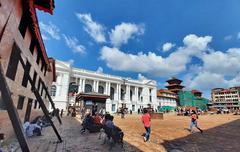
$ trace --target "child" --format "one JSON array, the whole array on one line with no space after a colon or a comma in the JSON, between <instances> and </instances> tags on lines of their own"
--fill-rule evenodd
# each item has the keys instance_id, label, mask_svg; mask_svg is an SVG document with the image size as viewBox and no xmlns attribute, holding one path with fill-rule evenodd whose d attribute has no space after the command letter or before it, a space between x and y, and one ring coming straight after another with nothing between
<instances>
[{"instance_id":1,"label":"child","mask_svg":"<svg viewBox=\"0 0 240 152\"><path fill-rule=\"evenodd\" d=\"M198 117L196 111L193 110L191 114L191 119L190 128L191 134L193 131L193 127L195 126L202 134L203 132L203 130L198 127L197 122Z\"/></svg>"},{"instance_id":2,"label":"child","mask_svg":"<svg viewBox=\"0 0 240 152\"><path fill-rule=\"evenodd\" d=\"M147 109L144 109L143 113L144 111L144 113L142 117L142 121L144 125L146 132L144 136L144 142L148 141L150 136L151 129L150 128L151 126L150 121L151 121L150 114L149 114Z\"/></svg>"}]
</instances>

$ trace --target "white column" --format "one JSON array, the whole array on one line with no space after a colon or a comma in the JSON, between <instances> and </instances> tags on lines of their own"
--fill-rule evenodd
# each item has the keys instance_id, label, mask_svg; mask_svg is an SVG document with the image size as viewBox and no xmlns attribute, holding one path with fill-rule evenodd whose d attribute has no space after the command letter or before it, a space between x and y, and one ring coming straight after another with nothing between
<instances>
[{"instance_id":1,"label":"white column","mask_svg":"<svg viewBox=\"0 0 240 152\"><path fill-rule=\"evenodd\" d=\"M86 79L83 79L82 82L82 91L85 92L85 83Z\"/></svg>"},{"instance_id":2,"label":"white column","mask_svg":"<svg viewBox=\"0 0 240 152\"><path fill-rule=\"evenodd\" d=\"M137 86L136 88L136 101L139 101L138 96L138 91L139 91Z\"/></svg>"},{"instance_id":3,"label":"white column","mask_svg":"<svg viewBox=\"0 0 240 152\"><path fill-rule=\"evenodd\" d=\"M119 86L118 90L120 90L118 92L119 100L121 100L121 84L119 84Z\"/></svg>"},{"instance_id":4,"label":"white column","mask_svg":"<svg viewBox=\"0 0 240 152\"><path fill-rule=\"evenodd\" d=\"M108 95L110 95L110 90L111 84L112 83L108 82Z\"/></svg>"},{"instance_id":5,"label":"white column","mask_svg":"<svg viewBox=\"0 0 240 152\"><path fill-rule=\"evenodd\" d=\"M137 101L137 87L135 85L134 90L134 99L132 100Z\"/></svg>"},{"instance_id":6,"label":"white column","mask_svg":"<svg viewBox=\"0 0 240 152\"><path fill-rule=\"evenodd\" d=\"M83 79L79 78L79 84L77 85L79 85L78 89L78 93L82 92L82 80Z\"/></svg>"},{"instance_id":7,"label":"white column","mask_svg":"<svg viewBox=\"0 0 240 152\"><path fill-rule=\"evenodd\" d=\"M98 92L99 85L99 81L96 81L96 92Z\"/></svg>"},{"instance_id":8,"label":"white column","mask_svg":"<svg viewBox=\"0 0 240 152\"><path fill-rule=\"evenodd\" d=\"M96 82L97 81L93 80L93 92L96 92Z\"/></svg>"},{"instance_id":9,"label":"white column","mask_svg":"<svg viewBox=\"0 0 240 152\"><path fill-rule=\"evenodd\" d=\"M126 97L125 98L127 102L130 101L130 86L128 84L126 87Z\"/></svg>"},{"instance_id":10,"label":"white column","mask_svg":"<svg viewBox=\"0 0 240 152\"><path fill-rule=\"evenodd\" d=\"M119 84L115 85L117 86L116 89L116 100L119 100Z\"/></svg>"},{"instance_id":11,"label":"white column","mask_svg":"<svg viewBox=\"0 0 240 152\"><path fill-rule=\"evenodd\" d=\"M107 95L107 87L108 83L106 81L105 84L104 94Z\"/></svg>"}]
</instances>

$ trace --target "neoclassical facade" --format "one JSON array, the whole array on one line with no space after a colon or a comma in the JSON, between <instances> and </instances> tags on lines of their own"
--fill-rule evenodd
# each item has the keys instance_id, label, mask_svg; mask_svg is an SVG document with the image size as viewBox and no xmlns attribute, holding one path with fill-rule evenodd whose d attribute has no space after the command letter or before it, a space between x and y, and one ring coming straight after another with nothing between
<instances>
[{"instance_id":1,"label":"neoclassical facade","mask_svg":"<svg viewBox=\"0 0 240 152\"><path fill-rule=\"evenodd\" d=\"M76 93L85 92L85 93L92 92L108 95L109 97L106 102L106 111L112 113L116 112L118 108L124 106L129 110L136 111L140 108L146 107L150 104L154 109L158 106L157 100L157 96L156 92L157 88L156 81L144 79L145 80L136 80L129 78L120 77L102 73L95 71L91 71L72 67L70 63L56 60L56 70L57 80L53 83L51 93L54 101L57 108L61 109L65 109L69 105L74 104L75 98ZM75 94L72 92L76 92Z\"/></svg>"}]
</instances>

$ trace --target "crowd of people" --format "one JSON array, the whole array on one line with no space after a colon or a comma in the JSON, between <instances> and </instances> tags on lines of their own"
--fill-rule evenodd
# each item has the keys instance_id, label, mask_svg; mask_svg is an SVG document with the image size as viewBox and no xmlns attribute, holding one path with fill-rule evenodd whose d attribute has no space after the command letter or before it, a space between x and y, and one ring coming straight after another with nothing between
<instances>
[{"instance_id":1,"label":"crowd of people","mask_svg":"<svg viewBox=\"0 0 240 152\"><path fill-rule=\"evenodd\" d=\"M121 129L117 126L114 124L113 119L114 121L114 116L107 113L108 114L103 115L99 113L93 113L95 114L90 113L86 113L85 117L83 118L82 125L81 134L84 133L87 129L90 133L99 132L100 132L101 129L104 129L105 133L107 134L109 138L112 138L115 142L122 141L123 137L123 133Z\"/></svg>"},{"instance_id":2,"label":"crowd of people","mask_svg":"<svg viewBox=\"0 0 240 152\"><path fill-rule=\"evenodd\" d=\"M117 126L114 123L114 116L106 112L105 108L103 108L97 109L97 107L93 107L89 109L82 108L78 110L74 109L72 106L70 110L68 110L68 114L76 113L76 111L79 111L82 121L82 129L80 130L81 134L85 133L87 129L89 133L100 132L102 128L106 129L111 130L111 134L115 136L116 139L119 139L123 133L121 129ZM147 108L139 108L137 112L139 113L137 114L142 114L141 119L143 126L146 132L142 134L143 138L143 139L146 143L150 138L151 130L151 118L150 113L155 112L155 110ZM191 109L176 109L176 112L186 116L189 116L190 118L189 130L191 133L195 130L193 129L196 128L203 134L203 130L198 126L198 116L201 112L199 109L198 111ZM119 109L117 114L121 113L121 118L125 118L124 117L126 113L126 109L121 108L123 109ZM130 115L131 114L133 112L129 111Z\"/></svg>"}]
</instances>

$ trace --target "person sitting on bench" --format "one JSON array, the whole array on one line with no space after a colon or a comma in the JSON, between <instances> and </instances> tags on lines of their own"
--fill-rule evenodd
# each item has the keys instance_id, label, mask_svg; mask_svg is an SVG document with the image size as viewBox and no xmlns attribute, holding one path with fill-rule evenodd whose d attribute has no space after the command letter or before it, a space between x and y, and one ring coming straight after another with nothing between
<instances>
[{"instance_id":1,"label":"person sitting on bench","mask_svg":"<svg viewBox=\"0 0 240 152\"><path fill-rule=\"evenodd\" d=\"M102 120L101 116L97 113L96 114L93 119L94 124L98 125L102 125L102 122L101 124Z\"/></svg>"},{"instance_id":2,"label":"person sitting on bench","mask_svg":"<svg viewBox=\"0 0 240 152\"><path fill-rule=\"evenodd\" d=\"M101 121L101 117L99 115L94 117L94 118L90 115L92 114L87 114L85 119L84 119L82 124L83 128L81 129L81 133L83 133L87 130L85 129L89 130L90 133L96 132L100 132L100 130L102 127Z\"/></svg>"},{"instance_id":3,"label":"person sitting on bench","mask_svg":"<svg viewBox=\"0 0 240 152\"><path fill-rule=\"evenodd\" d=\"M111 137L112 138L114 142L120 142L122 143L123 141L123 137L124 135L122 131L119 127L114 125L113 120L115 118L111 115L106 115L105 118L106 119L104 130L105 128L105 131L109 138Z\"/></svg>"},{"instance_id":4,"label":"person sitting on bench","mask_svg":"<svg viewBox=\"0 0 240 152\"><path fill-rule=\"evenodd\" d=\"M91 114L88 113L83 121L82 126L84 127L81 129L81 133L83 133L87 130L86 129L92 128L91 127L93 123L93 120Z\"/></svg>"}]
</instances>

